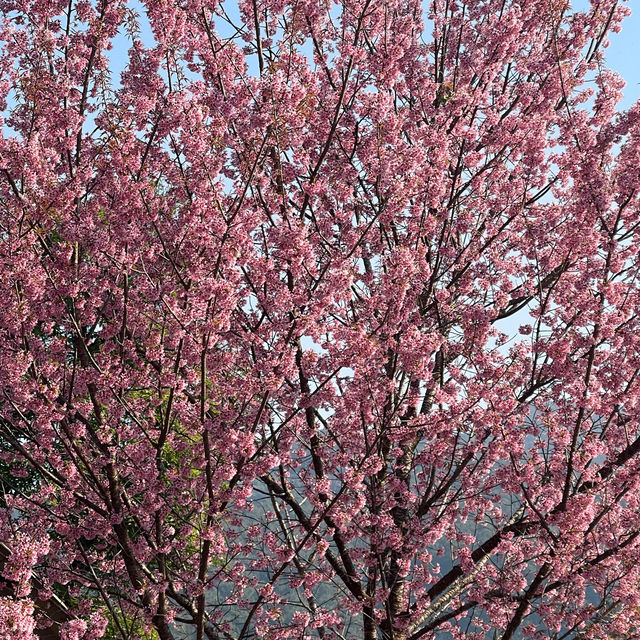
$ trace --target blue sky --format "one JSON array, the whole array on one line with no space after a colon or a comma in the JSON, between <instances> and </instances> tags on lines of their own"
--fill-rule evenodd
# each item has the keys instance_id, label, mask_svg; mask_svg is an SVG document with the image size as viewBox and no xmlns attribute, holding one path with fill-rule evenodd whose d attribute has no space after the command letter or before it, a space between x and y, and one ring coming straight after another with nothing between
<instances>
[{"instance_id":1,"label":"blue sky","mask_svg":"<svg viewBox=\"0 0 640 640\"><path fill-rule=\"evenodd\" d=\"M624 21L622 32L610 35L610 47L606 50L606 56L609 67L617 71L628 82L624 90L624 99L621 107L625 108L631 106L640 96L640 0L631 0L626 4L632 9L632 15Z\"/></svg>"}]
</instances>

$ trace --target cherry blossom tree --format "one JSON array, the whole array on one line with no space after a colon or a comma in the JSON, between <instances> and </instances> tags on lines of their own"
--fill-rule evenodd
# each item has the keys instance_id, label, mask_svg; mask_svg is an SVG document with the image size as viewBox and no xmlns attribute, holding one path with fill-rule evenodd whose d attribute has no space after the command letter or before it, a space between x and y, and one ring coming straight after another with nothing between
<instances>
[{"instance_id":1,"label":"cherry blossom tree","mask_svg":"<svg viewBox=\"0 0 640 640\"><path fill-rule=\"evenodd\" d=\"M5 595L0 596L0 639L5 640L36 640L34 633L35 622L34 617L34 602L30 599L32 570L37 561L39 556L48 551L46 539L44 543L30 540L23 534L18 533L11 536L13 545L10 555L4 554L2 572L4 578L10 580L12 598Z\"/></svg>"},{"instance_id":2,"label":"cherry blossom tree","mask_svg":"<svg viewBox=\"0 0 640 640\"><path fill-rule=\"evenodd\" d=\"M0 30L0 292L0 540L7 550L0 607L0 638L29 638L52 621L43 601L63 601L69 619L53 626L62 639L245 640L594 639L640 635L640 106L617 111L624 82L605 66L608 33L619 30L628 9L617 0L595 0L579 9L562 0L372 0L141 0L2 0Z\"/></svg>"}]
</instances>

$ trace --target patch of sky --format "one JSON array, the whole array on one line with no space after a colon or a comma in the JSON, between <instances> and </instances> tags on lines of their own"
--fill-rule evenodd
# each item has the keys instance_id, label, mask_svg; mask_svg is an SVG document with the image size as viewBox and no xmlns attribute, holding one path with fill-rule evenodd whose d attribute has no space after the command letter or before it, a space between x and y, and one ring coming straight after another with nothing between
<instances>
[{"instance_id":1,"label":"patch of sky","mask_svg":"<svg viewBox=\"0 0 640 640\"><path fill-rule=\"evenodd\" d=\"M638 58L638 35L640 31L640 6L636 1L623 4L631 7L631 15L622 22L622 30L618 33L610 33L609 38L609 45L604 49L607 67L617 71L626 82L626 86L623 91L624 97L618 109L627 109L640 99L640 66L637 62ZM576 0L571 3L573 10L580 11L589 10L591 3L587 0Z\"/></svg>"},{"instance_id":2,"label":"patch of sky","mask_svg":"<svg viewBox=\"0 0 640 640\"><path fill-rule=\"evenodd\" d=\"M129 51L132 45L132 34L138 39L146 49L154 47L156 43L144 4L138 0L130 0L127 4L128 19L126 23L128 28L121 27L113 40L111 49L105 53L109 61L109 69L112 81L112 89L117 90L121 85L121 76L129 61Z\"/></svg>"}]
</instances>

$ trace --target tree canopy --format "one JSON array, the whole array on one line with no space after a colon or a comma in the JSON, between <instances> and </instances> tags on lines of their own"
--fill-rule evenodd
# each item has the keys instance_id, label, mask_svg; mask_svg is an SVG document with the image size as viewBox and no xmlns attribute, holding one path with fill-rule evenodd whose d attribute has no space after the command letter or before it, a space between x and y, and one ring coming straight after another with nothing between
<instances>
[{"instance_id":1,"label":"tree canopy","mask_svg":"<svg viewBox=\"0 0 640 640\"><path fill-rule=\"evenodd\" d=\"M628 12L620 1L594 0L582 10L559 0L289 0L2 0L0 7L0 474L0 540L7 550L0 607L0 639L29 640L50 622L63 639L324 640L577 640L640 635L640 108L617 111L624 81L606 67L605 46ZM118 75L114 47L127 63Z\"/></svg>"}]
</instances>

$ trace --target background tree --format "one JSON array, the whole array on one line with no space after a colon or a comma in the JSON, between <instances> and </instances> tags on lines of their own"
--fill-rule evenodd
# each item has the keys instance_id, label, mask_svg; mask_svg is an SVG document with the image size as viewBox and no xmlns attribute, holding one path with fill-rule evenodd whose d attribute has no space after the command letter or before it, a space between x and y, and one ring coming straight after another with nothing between
<instances>
[{"instance_id":1,"label":"background tree","mask_svg":"<svg viewBox=\"0 0 640 640\"><path fill-rule=\"evenodd\" d=\"M639 257L640 109L616 113L623 81L604 66L602 48L627 11L615 0L595 0L582 12L559 0L434 0L427 9L417 0L243 0L236 5L212 0L125 2L121 0L2 0L0 87L5 118L0 143L0 439L3 491L1 537L10 554L5 574L36 572L39 601L58 597L73 618L60 627L67 640L144 637L243 640L250 638L471 639L636 637L640 632L640 386ZM110 72L109 49L129 42L128 63L119 79ZM0 635L8 633L5 613L20 603L8 597L0 602ZM153 45L143 46L139 28L153 33Z\"/></svg>"}]
</instances>

